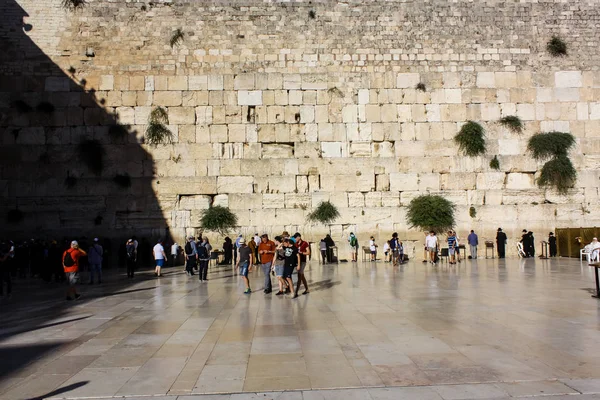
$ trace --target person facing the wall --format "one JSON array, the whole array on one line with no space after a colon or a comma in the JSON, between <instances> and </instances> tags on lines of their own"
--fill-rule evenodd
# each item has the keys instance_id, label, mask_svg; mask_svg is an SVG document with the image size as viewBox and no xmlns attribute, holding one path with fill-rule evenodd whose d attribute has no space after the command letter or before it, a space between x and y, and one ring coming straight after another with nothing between
<instances>
[{"instance_id":1,"label":"person facing the wall","mask_svg":"<svg viewBox=\"0 0 600 400\"><path fill-rule=\"evenodd\" d=\"M507 238L506 234L502 231L502 228L498 228L497 232L496 241L497 249L498 253L498 257L502 259L505 258L505 247L507 242Z\"/></svg>"},{"instance_id":2,"label":"person facing the wall","mask_svg":"<svg viewBox=\"0 0 600 400\"><path fill-rule=\"evenodd\" d=\"M94 284L94 275L97 275L97 280L98 284L102 284L102 272L103 252L104 254L103 248L99 243L99 238L94 238L93 244L90 247L88 251L88 261L90 269L90 279L89 284Z\"/></svg>"},{"instance_id":3,"label":"person facing the wall","mask_svg":"<svg viewBox=\"0 0 600 400\"><path fill-rule=\"evenodd\" d=\"M552 257L556 257L557 255L557 238L555 237L553 232L551 232L550 231L548 240L549 246L549 256Z\"/></svg>"},{"instance_id":4,"label":"person facing the wall","mask_svg":"<svg viewBox=\"0 0 600 400\"><path fill-rule=\"evenodd\" d=\"M469 235L468 236L467 240L470 248L470 253L471 259L477 259L477 257L478 235L473 231L475 230L471 230Z\"/></svg>"}]
</instances>

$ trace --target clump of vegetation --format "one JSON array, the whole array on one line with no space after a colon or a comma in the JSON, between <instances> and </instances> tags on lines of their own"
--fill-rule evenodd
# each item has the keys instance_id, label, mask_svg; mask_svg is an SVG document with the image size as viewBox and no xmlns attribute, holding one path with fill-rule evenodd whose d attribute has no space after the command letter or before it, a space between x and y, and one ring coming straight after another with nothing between
<instances>
[{"instance_id":1,"label":"clump of vegetation","mask_svg":"<svg viewBox=\"0 0 600 400\"><path fill-rule=\"evenodd\" d=\"M36 106L36 110L39 112L49 114L53 113L55 111L55 107L52 103L48 102L41 102Z\"/></svg>"},{"instance_id":2,"label":"clump of vegetation","mask_svg":"<svg viewBox=\"0 0 600 400\"><path fill-rule=\"evenodd\" d=\"M496 170L500 170L500 164L498 159L496 155L492 158L492 159L489 164L490 168Z\"/></svg>"},{"instance_id":3,"label":"clump of vegetation","mask_svg":"<svg viewBox=\"0 0 600 400\"><path fill-rule=\"evenodd\" d=\"M546 46L547 51L554 57L567 56L567 46L565 42L561 38L557 36L553 36Z\"/></svg>"},{"instance_id":4,"label":"clump of vegetation","mask_svg":"<svg viewBox=\"0 0 600 400\"><path fill-rule=\"evenodd\" d=\"M465 124L464 124L458 134L454 137L454 141L458 144L459 150L467 156L473 157L485 154L486 150L485 131L481 125L473 121L469 121Z\"/></svg>"},{"instance_id":5,"label":"clump of vegetation","mask_svg":"<svg viewBox=\"0 0 600 400\"><path fill-rule=\"evenodd\" d=\"M18 113L23 114L31 112L34 109L28 104L22 100L16 100L11 103L11 107L15 109Z\"/></svg>"},{"instance_id":6,"label":"clump of vegetation","mask_svg":"<svg viewBox=\"0 0 600 400\"><path fill-rule=\"evenodd\" d=\"M184 34L181 28L177 28L173 33L170 39L170 44L171 48L178 46L182 42L184 38Z\"/></svg>"},{"instance_id":7,"label":"clump of vegetation","mask_svg":"<svg viewBox=\"0 0 600 400\"><path fill-rule=\"evenodd\" d=\"M316 17L316 12L314 10L310 10L308 16L309 14L309 18L311 19L315 19Z\"/></svg>"},{"instance_id":8,"label":"clump of vegetation","mask_svg":"<svg viewBox=\"0 0 600 400\"><path fill-rule=\"evenodd\" d=\"M218 233L224 235L229 231L235 228L238 224L238 218L229 208L221 206L213 206L203 212L200 222L201 227L205 230L209 231L213 231Z\"/></svg>"},{"instance_id":9,"label":"clump of vegetation","mask_svg":"<svg viewBox=\"0 0 600 400\"><path fill-rule=\"evenodd\" d=\"M88 139L80 143L78 147L78 151L81 159L94 174L100 175L103 169L104 165L104 157L106 152L102 145L98 140Z\"/></svg>"},{"instance_id":10,"label":"clump of vegetation","mask_svg":"<svg viewBox=\"0 0 600 400\"><path fill-rule=\"evenodd\" d=\"M426 85L424 83L420 82L415 86L415 89L423 92L426 92Z\"/></svg>"},{"instance_id":11,"label":"clump of vegetation","mask_svg":"<svg viewBox=\"0 0 600 400\"><path fill-rule=\"evenodd\" d=\"M150 114L147 128L146 129L146 140L149 145L168 144L173 141L173 133L165 126L169 123L167 111L161 107L156 107Z\"/></svg>"},{"instance_id":12,"label":"clump of vegetation","mask_svg":"<svg viewBox=\"0 0 600 400\"><path fill-rule=\"evenodd\" d=\"M24 214L21 210L17 209L12 209L7 212L6 218L6 222L12 224L18 223L22 221L24 218Z\"/></svg>"},{"instance_id":13,"label":"clump of vegetation","mask_svg":"<svg viewBox=\"0 0 600 400\"><path fill-rule=\"evenodd\" d=\"M530 138L528 144L528 150L537 161L548 160L543 166L539 177L537 183L539 187L554 187L559 193L564 194L573 186L577 178L577 173L568 155L569 150L575 145L575 137L569 133L560 132L552 131L554 132L538 133Z\"/></svg>"},{"instance_id":14,"label":"clump of vegetation","mask_svg":"<svg viewBox=\"0 0 600 400\"><path fill-rule=\"evenodd\" d=\"M499 122L510 130L515 133L521 134L524 128L523 124L521 120L518 116L507 116L500 119Z\"/></svg>"},{"instance_id":15,"label":"clump of vegetation","mask_svg":"<svg viewBox=\"0 0 600 400\"><path fill-rule=\"evenodd\" d=\"M86 2L86 0L62 0L62 4L61 2L62 7L68 10L73 11L80 9L81 9L85 6Z\"/></svg>"},{"instance_id":16,"label":"clump of vegetation","mask_svg":"<svg viewBox=\"0 0 600 400\"><path fill-rule=\"evenodd\" d=\"M473 206L472 205L469 209L469 214L471 218L476 218L477 214L476 208Z\"/></svg>"},{"instance_id":17,"label":"clump of vegetation","mask_svg":"<svg viewBox=\"0 0 600 400\"><path fill-rule=\"evenodd\" d=\"M307 220L310 222L316 222L324 224L329 224L334 222L340 215L339 211L335 205L329 201L323 201L318 204L316 208L307 215Z\"/></svg>"},{"instance_id":18,"label":"clump of vegetation","mask_svg":"<svg viewBox=\"0 0 600 400\"><path fill-rule=\"evenodd\" d=\"M448 200L438 195L422 195L415 198L409 203L407 211L407 219L408 225L412 228L418 228L425 231L429 231L442 232L451 229L455 224L455 220L454 216L455 210L455 205Z\"/></svg>"},{"instance_id":19,"label":"clump of vegetation","mask_svg":"<svg viewBox=\"0 0 600 400\"><path fill-rule=\"evenodd\" d=\"M127 188L131 187L131 178L128 173L124 173L122 174L116 174L113 180L117 185L123 188Z\"/></svg>"}]
</instances>

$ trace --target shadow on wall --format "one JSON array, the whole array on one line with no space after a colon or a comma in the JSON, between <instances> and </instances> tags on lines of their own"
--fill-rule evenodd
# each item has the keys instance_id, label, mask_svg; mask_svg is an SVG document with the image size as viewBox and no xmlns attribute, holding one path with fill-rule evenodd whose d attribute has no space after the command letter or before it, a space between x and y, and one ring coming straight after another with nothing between
<instances>
[{"instance_id":1,"label":"shadow on wall","mask_svg":"<svg viewBox=\"0 0 600 400\"><path fill-rule=\"evenodd\" d=\"M154 163L151 157L136 138L136 132L127 126L120 125L114 108L103 106L104 101L72 67L66 74L27 36L37 28L27 23L28 13L14 0L4 0L0 5L0 184L0 236L27 237L80 237L84 235L123 238L134 234L140 237L155 237L168 235L168 228L152 186Z\"/></svg>"}]
</instances>

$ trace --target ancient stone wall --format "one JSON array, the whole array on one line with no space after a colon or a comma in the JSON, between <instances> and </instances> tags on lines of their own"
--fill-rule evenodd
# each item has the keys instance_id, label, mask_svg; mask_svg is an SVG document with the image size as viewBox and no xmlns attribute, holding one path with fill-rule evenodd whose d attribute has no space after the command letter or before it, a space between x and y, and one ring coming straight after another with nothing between
<instances>
[{"instance_id":1,"label":"ancient stone wall","mask_svg":"<svg viewBox=\"0 0 600 400\"><path fill-rule=\"evenodd\" d=\"M513 244L523 227L538 233L537 239L556 227L598 225L600 174L600 55L598 49L600 5L597 1L380 1L223 1L175 0L164 2L90 0L81 11L62 11L59 0L18 0L34 28L26 34L63 73L40 73L39 59L1 58L0 108L4 111L2 146L4 157L0 185L5 200L2 209L24 209L26 217L17 229L45 227L48 214L66 215L91 203L85 214L103 213L105 222L98 226L77 225L76 229L114 234L119 231L168 227L177 240L197 229L202 211L212 204L227 205L238 215L243 233L303 230L314 241L330 231L335 240L344 241L350 231L357 232L362 243L372 234L381 242L396 230L404 239L419 240L422 234L406 227L404 206L419 193L439 193L456 203L459 235L466 237L468 229L478 230L481 240L494 238L496 228L503 226ZM535 186L541 165L525 152L528 138L535 133L553 130L570 132L577 137L577 148L570 154L579 174L576 186L565 196ZM51 145L54 152L69 152L87 135L103 142L109 158L100 179L74 164L41 166L38 157ZM21 80L38 75L44 76L43 89L33 94L54 100L57 107L48 130L47 120L11 116L10 103L28 93ZM471 159L460 154L452 139L466 120L479 121L487 131L488 155ZM174 144L154 147L143 143L149 112L158 105L167 108ZM342 215L329 227L307 225L306 214L322 200L332 200ZM551 58L544 46L553 35L560 35L568 45L568 56ZM524 134L512 133L497 122L502 116L518 115L526 125ZM133 180L132 187L119 192L110 187L112 177L125 167ZM114 142L108 135L108 125L117 121L131 128L127 141ZM62 182L66 171L79 177L83 187L64 188ZM143 157L110 158L115 154L128 154L127 145L143 149ZM184 32L182 43L171 48L169 42L176 28ZM488 167L495 154L501 163L499 172ZM0 29L0 37L11 37L15 31ZM93 96L96 104L84 104L83 96ZM158 207L147 205L148 196L156 200ZM469 207L476 207L477 217L469 216ZM426 91L416 90L417 83L425 83ZM75 229L60 222L58 230ZM17 125L20 134L10 135ZM38 171L53 171L50 177Z\"/></svg>"}]
</instances>

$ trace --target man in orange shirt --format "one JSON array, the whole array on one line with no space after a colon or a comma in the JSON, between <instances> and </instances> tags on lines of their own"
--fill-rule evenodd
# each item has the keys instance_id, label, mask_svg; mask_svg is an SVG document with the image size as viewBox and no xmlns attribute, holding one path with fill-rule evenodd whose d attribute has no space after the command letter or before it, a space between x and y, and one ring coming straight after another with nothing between
<instances>
[{"instance_id":1,"label":"man in orange shirt","mask_svg":"<svg viewBox=\"0 0 600 400\"><path fill-rule=\"evenodd\" d=\"M272 287L270 275L276 248L274 241L270 241L267 234L263 234L261 237L261 242L258 247L258 251L260 259L262 270L265 276L265 284L264 293L267 294L272 292Z\"/></svg>"},{"instance_id":2,"label":"man in orange shirt","mask_svg":"<svg viewBox=\"0 0 600 400\"><path fill-rule=\"evenodd\" d=\"M77 300L82 296L76 292L76 284L79 283L79 258L88 254L80 249L77 241L72 241L70 249L66 250L63 254L63 266L69 287L67 291L66 300L70 301L74 299Z\"/></svg>"}]
</instances>

